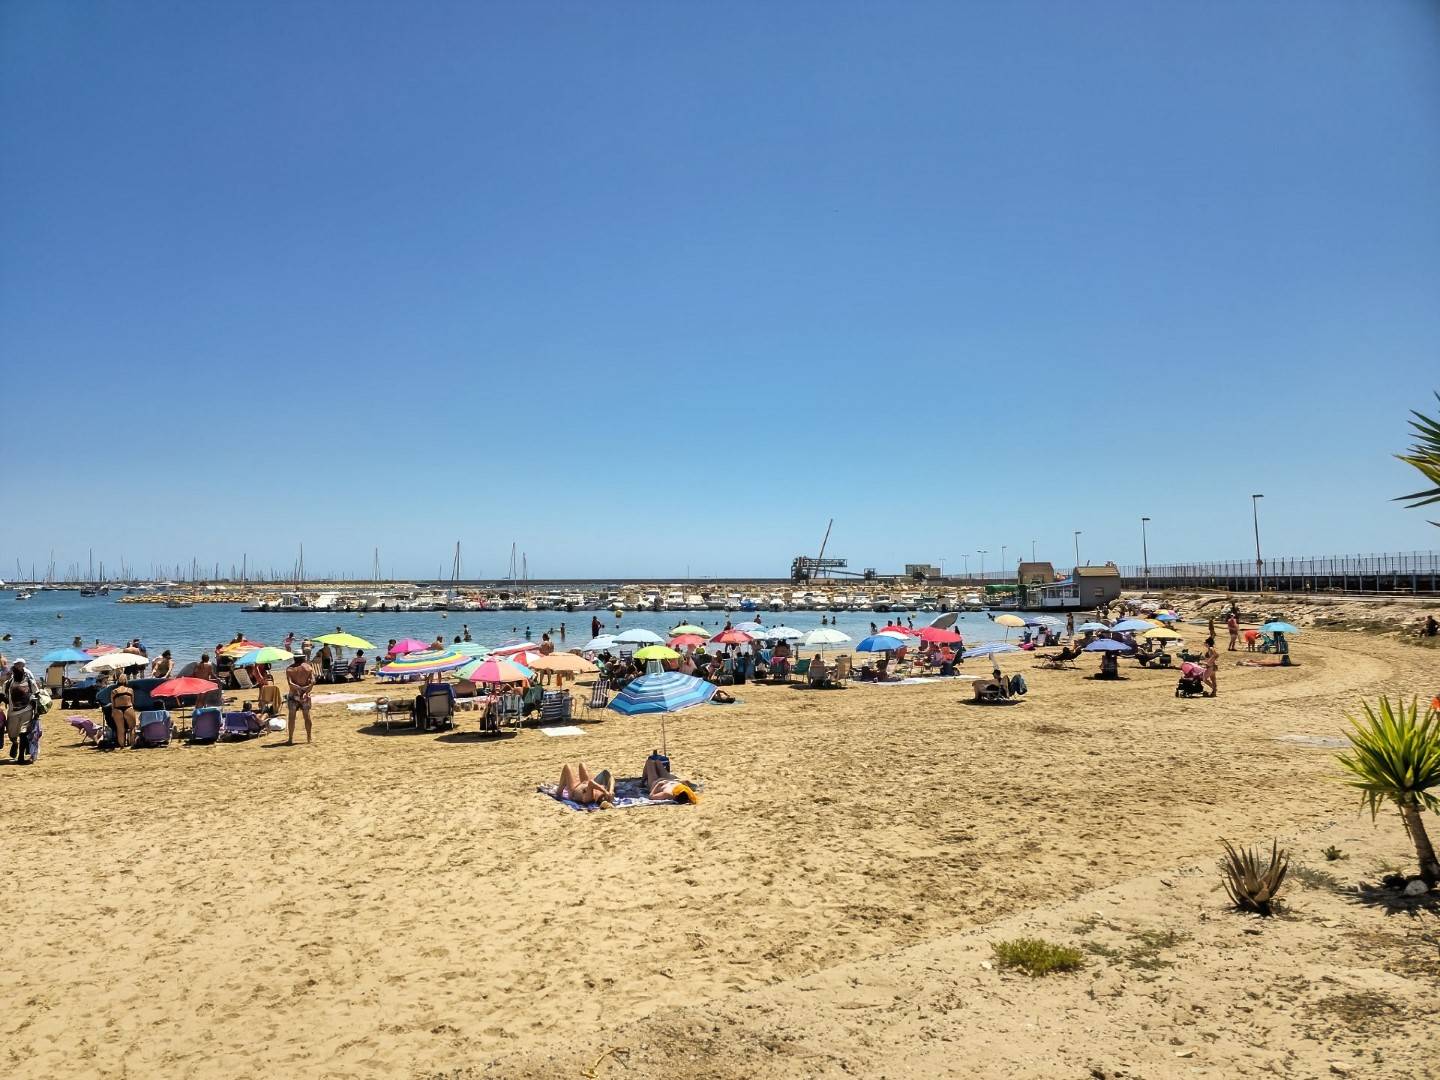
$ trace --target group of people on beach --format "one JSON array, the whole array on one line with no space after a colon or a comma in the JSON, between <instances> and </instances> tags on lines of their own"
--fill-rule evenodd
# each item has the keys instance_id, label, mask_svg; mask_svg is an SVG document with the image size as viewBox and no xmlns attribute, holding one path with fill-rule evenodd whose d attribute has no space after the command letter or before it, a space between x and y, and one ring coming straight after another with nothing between
<instances>
[{"instance_id":1,"label":"group of people on beach","mask_svg":"<svg viewBox=\"0 0 1440 1080\"><path fill-rule=\"evenodd\" d=\"M580 761L563 765L554 793L557 798L586 806L595 805L603 810L615 806L617 781L609 769L592 770ZM656 750L645 761L638 789L651 801L668 801L682 803L699 803L699 795L694 784L681 779L672 772L669 758Z\"/></svg>"}]
</instances>

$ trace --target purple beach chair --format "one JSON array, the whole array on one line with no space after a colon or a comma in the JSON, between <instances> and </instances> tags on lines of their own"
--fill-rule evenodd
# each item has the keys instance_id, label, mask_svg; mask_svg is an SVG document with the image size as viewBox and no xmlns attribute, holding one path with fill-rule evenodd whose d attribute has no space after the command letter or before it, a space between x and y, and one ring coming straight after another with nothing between
<instances>
[{"instance_id":1,"label":"purple beach chair","mask_svg":"<svg viewBox=\"0 0 1440 1080\"><path fill-rule=\"evenodd\" d=\"M85 717L73 716L68 718L68 722L82 737L81 745L89 744L98 746L101 733L101 728L94 721Z\"/></svg>"},{"instance_id":2,"label":"purple beach chair","mask_svg":"<svg viewBox=\"0 0 1440 1080\"><path fill-rule=\"evenodd\" d=\"M156 747L168 745L172 732L170 713L164 710L142 711L139 716L139 730L136 742L136 747Z\"/></svg>"},{"instance_id":3,"label":"purple beach chair","mask_svg":"<svg viewBox=\"0 0 1440 1080\"><path fill-rule=\"evenodd\" d=\"M221 732L221 738L230 738L245 739L261 733L263 728L256 713L249 711L232 711L224 714Z\"/></svg>"},{"instance_id":4,"label":"purple beach chair","mask_svg":"<svg viewBox=\"0 0 1440 1080\"><path fill-rule=\"evenodd\" d=\"M196 707L192 713L189 743L214 743L219 739L222 729L222 720L221 709L214 707Z\"/></svg>"}]
</instances>

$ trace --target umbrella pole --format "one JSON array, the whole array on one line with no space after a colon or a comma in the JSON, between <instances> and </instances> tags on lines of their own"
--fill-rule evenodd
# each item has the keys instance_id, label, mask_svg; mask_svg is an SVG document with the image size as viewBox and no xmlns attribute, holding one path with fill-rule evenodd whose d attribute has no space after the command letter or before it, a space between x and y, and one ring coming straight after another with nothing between
<instances>
[{"instance_id":1,"label":"umbrella pole","mask_svg":"<svg viewBox=\"0 0 1440 1080\"><path fill-rule=\"evenodd\" d=\"M661 752L668 760L668 746L666 736L666 730L664 718L665 713L661 712L662 748Z\"/></svg>"}]
</instances>

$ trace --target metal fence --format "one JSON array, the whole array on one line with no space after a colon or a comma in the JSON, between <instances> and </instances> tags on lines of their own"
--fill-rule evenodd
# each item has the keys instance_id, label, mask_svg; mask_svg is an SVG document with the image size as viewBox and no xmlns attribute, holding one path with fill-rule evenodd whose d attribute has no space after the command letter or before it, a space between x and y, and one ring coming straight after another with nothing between
<instances>
[{"instance_id":1,"label":"metal fence","mask_svg":"<svg viewBox=\"0 0 1440 1080\"><path fill-rule=\"evenodd\" d=\"M1283 556L1265 559L1258 568L1253 558L1189 563L1120 566L1122 581L1126 589L1195 588L1217 588L1232 591L1265 591L1410 594L1419 595L1440 595L1440 551L1416 551L1408 552L1313 556Z\"/></svg>"}]
</instances>

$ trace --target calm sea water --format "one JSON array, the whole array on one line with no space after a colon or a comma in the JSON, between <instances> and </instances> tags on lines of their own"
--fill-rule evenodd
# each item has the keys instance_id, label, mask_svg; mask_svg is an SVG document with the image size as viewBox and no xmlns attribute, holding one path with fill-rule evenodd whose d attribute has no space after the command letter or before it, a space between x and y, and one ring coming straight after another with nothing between
<instances>
[{"instance_id":1,"label":"calm sea water","mask_svg":"<svg viewBox=\"0 0 1440 1080\"><path fill-rule=\"evenodd\" d=\"M581 646L590 639L591 617L600 619L605 633L640 626L665 636L671 627L688 622L718 631L727 620L724 611L627 612L619 621L609 611L568 613L559 611L513 612L314 613L303 615L242 613L239 604L198 604L191 608L171 609L155 604L118 604L115 597L82 597L71 591L37 592L29 601L15 601L13 592L0 592L0 631L11 634L11 641L0 642L0 653L35 660L48 650L71 644L77 634L87 646L98 640L119 646L137 635L152 656L167 647L181 660L194 659L240 632L250 639L277 644L291 631L298 640L334 631L337 627L382 646L391 638L411 637L427 641L440 634L449 642L468 625L472 639L490 646L523 635L536 640L547 630L560 648ZM821 626L822 616L857 641L868 634L872 619L878 626L905 614L804 612L762 613L759 620L768 625L786 625L804 631ZM956 626L968 641L1004 639L1005 633L982 613L961 613ZM908 613L916 628L929 624L935 613ZM755 614L739 612L729 616L734 623L755 619ZM567 633L563 645L559 638L562 622Z\"/></svg>"}]
</instances>

